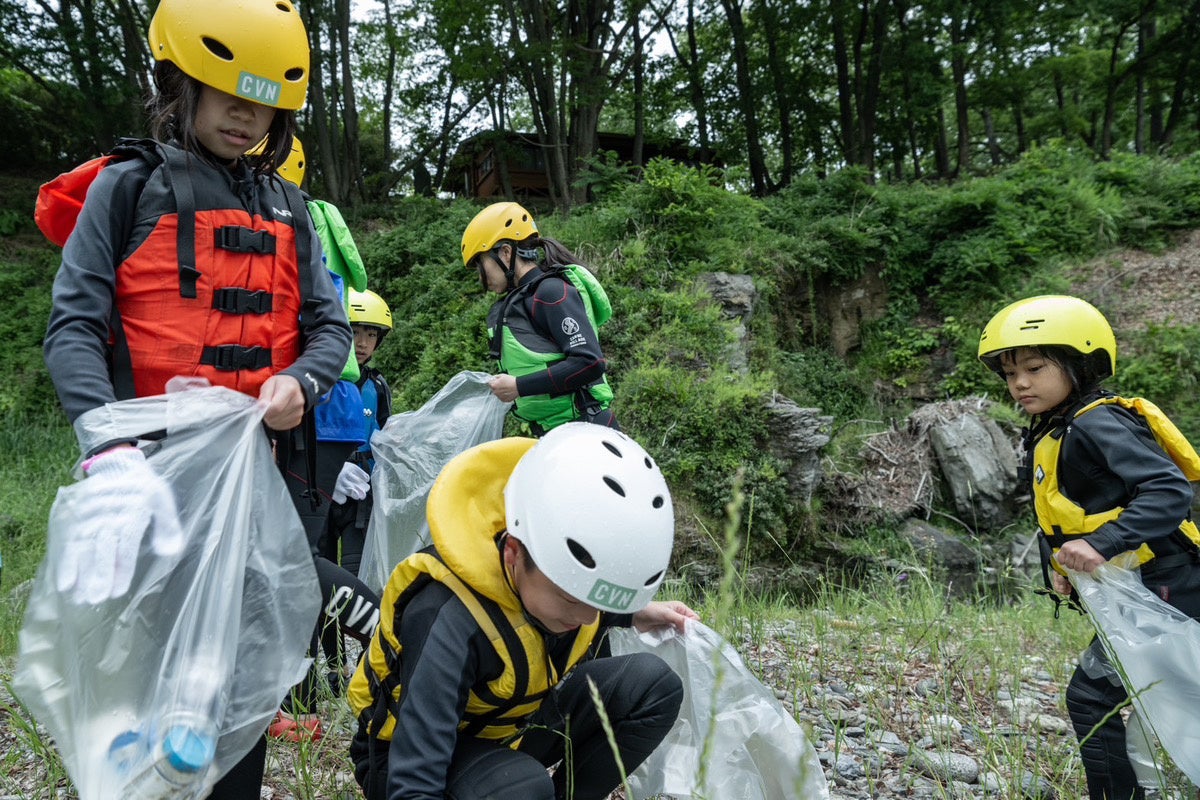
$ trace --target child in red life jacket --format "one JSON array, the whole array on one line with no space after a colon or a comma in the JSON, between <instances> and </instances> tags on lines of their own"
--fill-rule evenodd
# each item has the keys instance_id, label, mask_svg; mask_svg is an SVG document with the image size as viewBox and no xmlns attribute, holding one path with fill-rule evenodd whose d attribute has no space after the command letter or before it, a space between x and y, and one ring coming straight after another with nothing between
<instances>
[{"instance_id":1,"label":"child in red life jacket","mask_svg":"<svg viewBox=\"0 0 1200 800\"><path fill-rule=\"evenodd\" d=\"M1116 341L1108 322L1098 310L1081 299L1067 296L1038 296L1014 303L998 312L982 331L978 357L1004 380L1012 397L1031 418L1025 440L1026 468L1041 533L1039 537L1048 584L1060 595L1071 595L1072 587L1062 568L1089 573L1122 552L1136 551L1142 581L1151 591L1193 618L1200 619L1200 535L1189 516L1193 494L1188 478L1164 447L1196 457L1190 445L1158 409L1140 398L1124 399L1102 390L1100 383L1115 373ZM1066 691L1066 703L1078 738L1090 800L1141 800L1145 795L1128 756L1125 725L1119 711L1129 697L1096 638L1075 670Z\"/></svg>"},{"instance_id":2,"label":"child in red life jacket","mask_svg":"<svg viewBox=\"0 0 1200 800\"><path fill-rule=\"evenodd\" d=\"M290 153L296 110L303 106L308 80L309 46L299 11L288 0L162 0L148 26L157 93L151 104L156 160L137 158L107 164L92 183L56 276L44 357L61 402L70 420L119 399L160 394L175 375L197 377L250 394L266 406L264 425L275 433L293 430L313 403L335 383L346 361L352 337L340 300L321 261L321 251L299 190L274 174ZM100 474L115 489L93 517L94 527L77 532L81 549L108 537L115 559L128 559L145 531L111 524L124 507L163 484L131 441L111 441L86 452L83 467L90 481ZM214 787L214 798L258 798L266 753L265 738ZM64 580L59 587L86 604L126 593L133 564L118 563L108 586L89 584L86 596ZM245 154L265 137L262 153L249 158Z\"/></svg>"}]
</instances>

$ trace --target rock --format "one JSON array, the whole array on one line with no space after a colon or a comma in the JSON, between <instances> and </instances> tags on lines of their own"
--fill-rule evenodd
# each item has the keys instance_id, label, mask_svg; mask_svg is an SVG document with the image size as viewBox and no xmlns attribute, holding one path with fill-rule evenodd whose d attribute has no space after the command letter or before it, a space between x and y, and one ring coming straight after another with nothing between
<instances>
[{"instance_id":1,"label":"rock","mask_svg":"<svg viewBox=\"0 0 1200 800\"><path fill-rule=\"evenodd\" d=\"M733 322L734 341L726 357L731 370L744 374L748 368L749 335L745 324L753 315L759 296L751 275L735 275L723 272L700 274L697 280L702 289L707 292L721 309L722 315Z\"/></svg>"},{"instance_id":2,"label":"rock","mask_svg":"<svg viewBox=\"0 0 1200 800\"><path fill-rule=\"evenodd\" d=\"M908 519L900 530L900 538L910 543L916 553L927 560L935 568L939 578L946 582L954 596L967 596L973 592L979 576L980 559L977 553L953 535L928 522L917 519Z\"/></svg>"},{"instance_id":3,"label":"rock","mask_svg":"<svg viewBox=\"0 0 1200 800\"><path fill-rule=\"evenodd\" d=\"M785 474L789 490L798 505L809 507L814 491L822 478L821 461L822 449L829 443L833 420L830 416L822 415L820 409L802 407L782 395L776 395L768 403L770 440L769 451L787 466Z\"/></svg>"},{"instance_id":4,"label":"rock","mask_svg":"<svg viewBox=\"0 0 1200 800\"><path fill-rule=\"evenodd\" d=\"M944 482L957 515L962 523L977 531L996 530L1010 523L1014 516L1014 493L1017 481L1016 457L1012 444L995 423L983 415L988 401L975 399L929 404L914 412L909 422L926 430Z\"/></svg>"},{"instance_id":5,"label":"rock","mask_svg":"<svg viewBox=\"0 0 1200 800\"><path fill-rule=\"evenodd\" d=\"M910 752L909 757L915 768L924 774L944 782L958 781L971 784L978 780L980 769L975 759L967 755L953 752L914 750Z\"/></svg>"}]
</instances>

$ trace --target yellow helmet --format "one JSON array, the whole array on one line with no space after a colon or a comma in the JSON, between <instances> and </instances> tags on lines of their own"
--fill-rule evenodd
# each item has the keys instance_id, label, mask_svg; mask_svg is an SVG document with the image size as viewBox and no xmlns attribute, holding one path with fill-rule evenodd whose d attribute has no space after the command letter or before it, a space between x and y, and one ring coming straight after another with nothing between
<instances>
[{"instance_id":1,"label":"yellow helmet","mask_svg":"<svg viewBox=\"0 0 1200 800\"><path fill-rule=\"evenodd\" d=\"M538 233L537 227L531 214L516 202L501 202L489 205L479 212L466 227L462 239L462 253L464 265L469 265L472 258L477 254L489 251L502 241L521 242Z\"/></svg>"},{"instance_id":2,"label":"yellow helmet","mask_svg":"<svg viewBox=\"0 0 1200 800\"><path fill-rule=\"evenodd\" d=\"M372 291L357 292L351 289L348 294L349 305L348 316L350 323L377 327L387 331L392 330L392 313L387 303L377 294Z\"/></svg>"},{"instance_id":3,"label":"yellow helmet","mask_svg":"<svg viewBox=\"0 0 1200 800\"><path fill-rule=\"evenodd\" d=\"M305 27L298 11L289 0L161 0L149 25L149 45L155 60L169 60L186 74L202 83L229 94L260 104L282 109L297 110L304 105L309 75L309 45Z\"/></svg>"},{"instance_id":4,"label":"yellow helmet","mask_svg":"<svg viewBox=\"0 0 1200 800\"><path fill-rule=\"evenodd\" d=\"M1099 380L1115 374L1116 342L1111 326L1101 312L1084 300L1066 295L1043 295L1016 301L998 312L985 326L980 338L978 357L992 369L996 369L996 358L1004 351L1020 347L1061 346L1070 348L1085 356L1090 356L1095 368L1094 379Z\"/></svg>"},{"instance_id":5,"label":"yellow helmet","mask_svg":"<svg viewBox=\"0 0 1200 800\"><path fill-rule=\"evenodd\" d=\"M293 136L291 150L286 161L276 170L279 176L291 182L299 188L302 184L306 170L306 162L305 153L301 142L298 137ZM262 154L266 144L265 138L247 152L248 157Z\"/></svg>"}]
</instances>

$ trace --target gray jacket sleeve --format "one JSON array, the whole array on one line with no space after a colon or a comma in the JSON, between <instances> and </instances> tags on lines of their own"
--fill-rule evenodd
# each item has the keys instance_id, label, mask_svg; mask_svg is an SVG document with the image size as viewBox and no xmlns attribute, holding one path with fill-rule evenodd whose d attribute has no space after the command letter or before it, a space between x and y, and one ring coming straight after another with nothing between
<instances>
[{"instance_id":1,"label":"gray jacket sleeve","mask_svg":"<svg viewBox=\"0 0 1200 800\"><path fill-rule=\"evenodd\" d=\"M314 306L311 322L302 332L303 346L301 354L294 364L280 372L296 378L305 392L306 407L311 408L319 397L328 391L338 379L346 365L353 342L353 336L344 307L322 258L322 249L314 227L310 223L306 226L310 241L310 251L313 255L308 265L300 264L300 269L310 269Z\"/></svg>"},{"instance_id":2,"label":"gray jacket sleeve","mask_svg":"<svg viewBox=\"0 0 1200 800\"><path fill-rule=\"evenodd\" d=\"M132 226L138 198L149 174L149 166L137 159L108 165L100 172L91 186L74 230L64 247L62 261L53 284L52 303L44 346L44 359L60 401L71 423L87 410L116 400L109 364L109 329L115 293L116 271Z\"/></svg>"}]
</instances>

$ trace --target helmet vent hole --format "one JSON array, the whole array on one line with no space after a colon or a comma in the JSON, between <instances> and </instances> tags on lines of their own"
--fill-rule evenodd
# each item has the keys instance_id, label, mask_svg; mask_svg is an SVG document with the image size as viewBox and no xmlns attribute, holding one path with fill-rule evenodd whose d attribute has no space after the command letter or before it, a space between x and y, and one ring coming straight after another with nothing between
<instances>
[{"instance_id":1,"label":"helmet vent hole","mask_svg":"<svg viewBox=\"0 0 1200 800\"><path fill-rule=\"evenodd\" d=\"M597 564L589 552L580 543L573 539L567 539L567 545L572 555L580 564L589 569L594 569Z\"/></svg>"},{"instance_id":2,"label":"helmet vent hole","mask_svg":"<svg viewBox=\"0 0 1200 800\"><path fill-rule=\"evenodd\" d=\"M301 81L304 78L305 72L304 68L300 67L293 67L285 72L284 76L288 81L295 82Z\"/></svg>"},{"instance_id":3,"label":"helmet vent hole","mask_svg":"<svg viewBox=\"0 0 1200 800\"><path fill-rule=\"evenodd\" d=\"M649 469L654 470L654 464L652 460L647 456L644 460L645 466Z\"/></svg>"},{"instance_id":4,"label":"helmet vent hole","mask_svg":"<svg viewBox=\"0 0 1200 800\"><path fill-rule=\"evenodd\" d=\"M660 571L652 576L645 582L644 586L649 587L653 585L660 579L664 572Z\"/></svg>"},{"instance_id":5,"label":"helmet vent hole","mask_svg":"<svg viewBox=\"0 0 1200 800\"><path fill-rule=\"evenodd\" d=\"M602 441L603 446L616 456L620 458L624 456L619 449L613 443L606 441Z\"/></svg>"},{"instance_id":6,"label":"helmet vent hole","mask_svg":"<svg viewBox=\"0 0 1200 800\"><path fill-rule=\"evenodd\" d=\"M290 13L293 9L289 4L281 2L276 2L276 8L281 11Z\"/></svg>"},{"instance_id":7,"label":"helmet vent hole","mask_svg":"<svg viewBox=\"0 0 1200 800\"><path fill-rule=\"evenodd\" d=\"M664 498L660 495L655 497L652 501L652 507L656 509L662 508L665 502Z\"/></svg>"},{"instance_id":8,"label":"helmet vent hole","mask_svg":"<svg viewBox=\"0 0 1200 800\"><path fill-rule=\"evenodd\" d=\"M207 49L218 58L231 63L234 59L234 54L228 47L221 42L210 37L202 37L202 41Z\"/></svg>"},{"instance_id":9,"label":"helmet vent hole","mask_svg":"<svg viewBox=\"0 0 1200 800\"><path fill-rule=\"evenodd\" d=\"M603 480L613 492L622 497L626 496L625 491L619 482L609 476L605 476Z\"/></svg>"}]
</instances>

